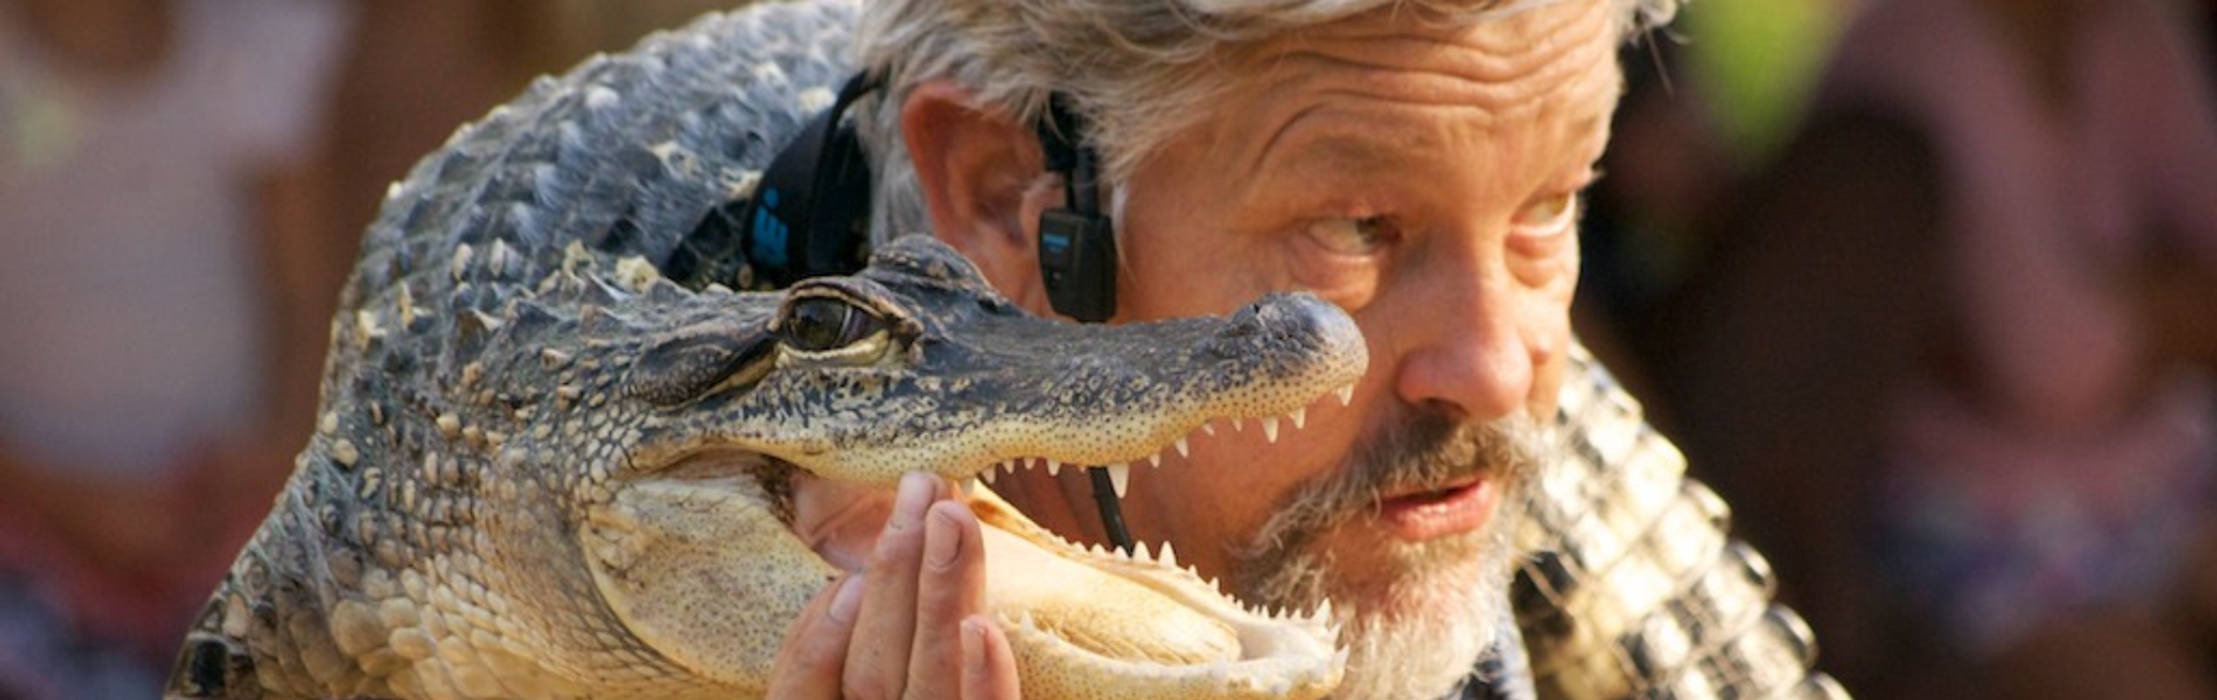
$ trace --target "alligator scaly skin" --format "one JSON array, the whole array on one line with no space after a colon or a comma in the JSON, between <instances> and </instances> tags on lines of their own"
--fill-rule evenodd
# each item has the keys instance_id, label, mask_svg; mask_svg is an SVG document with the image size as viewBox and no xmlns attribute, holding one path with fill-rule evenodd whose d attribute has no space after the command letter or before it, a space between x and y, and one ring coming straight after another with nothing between
<instances>
[{"instance_id":1,"label":"alligator scaly skin","mask_svg":"<svg viewBox=\"0 0 2217 700\"><path fill-rule=\"evenodd\" d=\"M1555 422L1559 459L1540 470L1516 540L1531 556L1519 569L1511 594L1540 697L1566 700L1845 699L1847 691L1814 667L1816 648L1812 631L1792 610L1773 602L1776 578L1759 552L1728 535L1729 509L1715 493L1685 475L1686 461L1676 448L1643 420L1640 406L1583 347L1574 347Z\"/></svg>"}]
</instances>

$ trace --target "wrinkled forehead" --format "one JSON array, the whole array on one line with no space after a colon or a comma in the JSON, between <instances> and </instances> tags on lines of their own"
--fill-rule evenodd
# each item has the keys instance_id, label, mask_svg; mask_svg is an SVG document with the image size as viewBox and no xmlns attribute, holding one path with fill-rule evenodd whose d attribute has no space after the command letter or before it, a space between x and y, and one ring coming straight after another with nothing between
<instances>
[{"instance_id":1,"label":"wrinkled forehead","mask_svg":"<svg viewBox=\"0 0 2217 700\"><path fill-rule=\"evenodd\" d=\"M1431 25L1448 28L1492 21L1579 0L1170 0L1187 7L1201 15L1227 19L1236 25L1246 18L1264 31L1293 29L1300 30L1365 14L1391 15L1416 19ZM1642 11L1641 0L1604 0L1611 13L1625 13L1620 28L1629 28L1638 24L1630 14ZM1254 34L1235 34L1225 37L1233 41L1249 40Z\"/></svg>"},{"instance_id":2,"label":"wrinkled forehead","mask_svg":"<svg viewBox=\"0 0 2217 700\"><path fill-rule=\"evenodd\" d=\"M1228 105L1185 136L1202 141L1219 161L1266 168L1273 155L1329 156L1338 167L1385 159L1385 167L1410 153L1445 149L1441 134L1380 128L1380 109L1436 110L1449 123L1475 128L1481 133L1520 126L1543 138L1541 147L1565 149L1570 160L1580 165L1598 159L1623 81L1616 60L1615 13L1621 11L1613 0L1560 0L1524 5L1525 11L1456 23L1406 12L1376 11L1242 47L1224 69L1240 76L1219 104Z\"/></svg>"},{"instance_id":3,"label":"wrinkled forehead","mask_svg":"<svg viewBox=\"0 0 2217 700\"><path fill-rule=\"evenodd\" d=\"M1286 75L1306 61L1377 76L1402 78L1380 88L1404 88L1406 98L1465 102L1502 109L1548 99L1589 106L1610 106L1621 85L1615 59L1621 8L1616 0L1532 0L1476 16L1450 17L1392 5L1231 48L1225 57L1225 70L1235 75Z\"/></svg>"}]
</instances>

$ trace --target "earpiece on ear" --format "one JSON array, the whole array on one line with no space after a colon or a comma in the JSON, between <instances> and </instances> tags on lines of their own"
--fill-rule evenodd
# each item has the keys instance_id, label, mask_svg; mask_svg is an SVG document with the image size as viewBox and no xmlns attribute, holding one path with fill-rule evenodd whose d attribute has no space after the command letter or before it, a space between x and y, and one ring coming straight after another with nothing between
<instances>
[{"instance_id":1,"label":"earpiece on ear","mask_svg":"<svg viewBox=\"0 0 2217 700\"><path fill-rule=\"evenodd\" d=\"M1049 100L1047 117L1037 128L1047 169L1065 175L1066 207L1042 211L1039 226L1038 255L1043 284L1055 311L1085 323L1107 321L1115 313L1117 257L1112 220L1099 210L1097 157L1091 148L1081 144L1084 125L1058 95Z\"/></svg>"},{"instance_id":2,"label":"earpiece on ear","mask_svg":"<svg viewBox=\"0 0 2217 700\"><path fill-rule=\"evenodd\" d=\"M1058 208L1041 212L1038 248L1043 283L1053 307L1057 312L1083 322L1096 323L1108 320L1116 310L1115 290L1117 262L1112 224L1107 217Z\"/></svg>"}]
</instances>

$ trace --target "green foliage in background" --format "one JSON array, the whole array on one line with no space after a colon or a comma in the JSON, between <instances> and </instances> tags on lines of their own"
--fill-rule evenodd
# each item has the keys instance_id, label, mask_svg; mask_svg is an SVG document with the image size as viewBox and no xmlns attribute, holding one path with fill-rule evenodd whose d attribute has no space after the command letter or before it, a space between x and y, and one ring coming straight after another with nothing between
<instances>
[{"instance_id":1,"label":"green foliage in background","mask_svg":"<svg viewBox=\"0 0 2217 700\"><path fill-rule=\"evenodd\" d=\"M1842 0L1698 0L1689 4L1675 25L1675 32L1686 40L1689 76L1710 106L1718 129L1741 165L1752 165L1767 156L1793 131L1821 75L1825 60L1848 9Z\"/></svg>"}]
</instances>

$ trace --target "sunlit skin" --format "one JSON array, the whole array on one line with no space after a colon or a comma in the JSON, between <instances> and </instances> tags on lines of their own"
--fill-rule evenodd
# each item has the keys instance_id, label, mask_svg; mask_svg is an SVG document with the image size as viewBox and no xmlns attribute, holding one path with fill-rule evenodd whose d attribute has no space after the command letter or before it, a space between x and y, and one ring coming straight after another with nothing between
<instances>
[{"instance_id":1,"label":"sunlit skin","mask_svg":"<svg viewBox=\"0 0 2217 700\"><path fill-rule=\"evenodd\" d=\"M1327 398L1308 412L1306 427L1267 445L1257 425L1193 439L1190 461L1170 456L1161 469L1135 468L1124 510L1137 539L1171 543L1206 576L1224 576L1231 557L1294 488L1340 469L1352 446L1398 422L1429 411L1471 422L1552 411L1569 337L1568 310L1578 269L1577 196L1593 179L1622 80L1614 60L1616 7L1601 0L1569 0L1463 30L1431 30L1410 14L1379 13L1244 50L1223 64L1243 76L1234 91L1210 100L1214 112L1142 161L1122 196L1118 322L1227 312L1275 290L1311 290L1349 309L1366 334L1372 365L1347 408ZM975 603L982 555L973 548L976 524L961 507L943 501L931 506L933 528L917 528L925 503L869 541L883 504L800 516L814 543L865 569L861 593L840 607L827 590L792 631L774 697L1013 697L1016 680L1003 643ZM998 288L1034 313L1052 313L1040 283L1035 247L1039 212L1062 202L1060 188L1041 184L1042 162L1031 127L975 105L966 90L946 80L913 87L903 107L903 135L918 170L936 234L969 256ZM1356 607L1391 608L1377 591L1397 577L1378 545L1468 535L1492 516L1499 485L1484 482L1427 485L1326 535L1344 591L1358 591ZM1042 524L1083 541L1105 542L1085 476L1071 469L1051 479L1043 470L1002 476L994 488ZM922 552L953 549L951 563L925 566Z\"/></svg>"},{"instance_id":2,"label":"sunlit skin","mask_svg":"<svg viewBox=\"0 0 2217 700\"><path fill-rule=\"evenodd\" d=\"M1571 3L1457 33L1430 32L1419 39L1391 16L1374 17L1264 46L1247 60L1260 69L1205 122L1176 139L1137 170L1122 221L1119 321L1227 312L1271 290L1313 290L1351 311L1367 336L1373 366L1347 409L1327 400L1308 413L1309 426L1268 445L1256 427L1193 440L1192 464L1135 471L1124 508L1135 538L1179 543L1181 556L1212 577L1225 574L1226 544L1244 543L1295 484L1338 466L1360 434L1424 410L1482 422L1522 409L1538 416L1552 410L1568 339L1567 311L1577 274L1576 197L1593 179L1619 88L1609 7L1601 3ZM1051 482L1041 472L999 482L999 489L1058 531L1100 537L1086 481L1069 475ZM1332 537L1346 571L1373 571L1363 556L1387 539L1449 535L1467 528L1396 528L1371 516ZM988 273L1033 281L1035 269L1006 269ZM1034 195L1032 210L1057 200Z\"/></svg>"}]
</instances>

